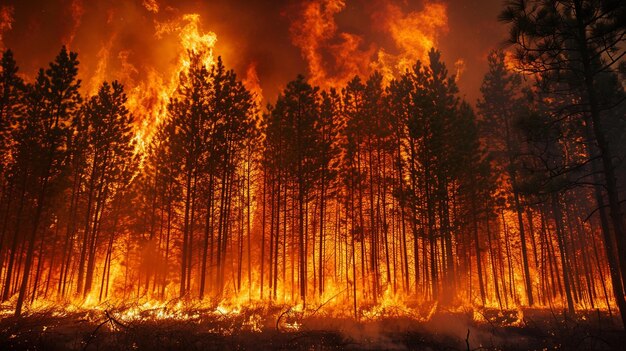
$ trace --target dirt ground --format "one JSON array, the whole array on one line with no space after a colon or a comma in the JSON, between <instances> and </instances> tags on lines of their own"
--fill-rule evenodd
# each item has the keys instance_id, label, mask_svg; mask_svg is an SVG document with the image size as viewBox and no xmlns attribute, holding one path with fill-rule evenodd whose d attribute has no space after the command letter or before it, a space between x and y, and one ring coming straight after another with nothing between
<instances>
[{"instance_id":1,"label":"dirt ground","mask_svg":"<svg viewBox=\"0 0 626 351\"><path fill-rule=\"evenodd\" d=\"M129 319L122 312L113 310L81 311L69 313L61 309L41 311L19 318L6 315L0 321L0 350L266 350L496 350L626 350L626 334L617 319L599 311L580 313L573 319L561 312L542 310L523 310L523 316L518 316L516 311L436 312L428 321L418 321L409 317L387 317L358 321L351 318L328 317L319 315L305 316L291 311L287 308L245 310L234 314L217 314L213 311L191 311L184 315L171 316L159 311L142 311Z\"/></svg>"}]
</instances>

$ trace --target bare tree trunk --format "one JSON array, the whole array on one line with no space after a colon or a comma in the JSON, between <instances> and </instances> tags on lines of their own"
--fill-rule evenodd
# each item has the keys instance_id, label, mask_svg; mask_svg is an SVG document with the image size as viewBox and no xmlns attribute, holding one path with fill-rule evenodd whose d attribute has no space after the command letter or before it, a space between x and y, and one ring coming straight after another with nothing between
<instances>
[{"instance_id":1,"label":"bare tree trunk","mask_svg":"<svg viewBox=\"0 0 626 351\"><path fill-rule=\"evenodd\" d=\"M562 218L559 201L556 192L551 195L552 209L554 213L556 226L557 240L559 247L563 276L563 280L567 301L568 311L573 317L575 314L574 305L571 292L570 279L569 262L567 258L563 229Z\"/></svg>"},{"instance_id":2,"label":"bare tree trunk","mask_svg":"<svg viewBox=\"0 0 626 351\"><path fill-rule=\"evenodd\" d=\"M489 217L486 220L486 227L488 242L489 250L491 261L492 271L494 286L495 295L499 305L499 308L502 309L502 303L499 286L498 282L497 265L496 261L497 261L495 253L493 249L491 235L491 227L489 221Z\"/></svg>"},{"instance_id":3,"label":"bare tree trunk","mask_svg":"<svg viewBox=\"0 0 626 351\"><path fill-rule=\"evenodd\" d=\"M605 134L601 119L597 94L595 90L594 68L592 64L592 58L593 54L589 49L587 42L588 38L587 25L583 19L583 6L580 1L575 1L574 6L578 28L578 35L577 37L583 66L584 80L584 87L587 94L594 136L598 146L603 168L606 191L608 196L609 211L617 244L617 249L622 275L623 282L626 282L626 260L625 227L620 202L615 171L615 167L613 163L613 153ZM624 326L626 326L626 312L621 306L625 307L621 301L616 301L620 309ZM611 253L607 252L607 256Z\"/></svg>"},{"instance_id":4,"label":"bare tree trunk","mask_svg":"<svg viewBox=\"0 0 626 351\"><path fill-rule=\"evenodd\" d=\"M473 211L472 209L473 232L475 247L476 254L477 270L481 300L484 306L486 304L485 287L484 288L483 275L482 264L480 243L479 239L478 230L478 221L476 211L475 196L472 196L472 203Z\"/></svg>"},{"instance_id":5,"label":"bare tree trunk","mask_svg":"<svg viewBox=\"0 0 626 351\"><path fill-rule=\"evenodd\" d=\"M13 276L15 257L17 252L18 244L18 240L21 233L22 215L26 194L26 186L28 177L25 174L23 177L22 189L20 197L20 201L18 207L16 217L16 225L15 225L13 238L10 250L10 254L6 272L5 283L3 292L2 297L2 301L8 300L11 294L11 286L12 288L11 279Z\"/></svg>"},{"instance_id":6,"label":"bare tree trunk","mask_svg":"<svg viewBox=\"0 0 626 351\"><path fill-rule=\"evenodd\" d=\"M204 244L201 269L200 284L199 298L203 299L204 295L206 279L206 271L207 261L209 246L209 235L212 241L213 233L212 223L213 221L213 211L212 213L213 205L213 194L214 180L214 176L211 172L210 177L209 186L209 191L207 203L205 228L204 239Z\"/></svg>"},{"instance_id":7,"label":"bare tree trunk","mask_svg":"<svg viewBox=\"0 0 626 351\"><path fill-rule=\"evenodd\" d=\"M43 179L37 200L37 205L33 222L33 226L28 239L28 246L26 259L24 267L22 280L17 301L16 303L15 316L18 317L21 315L23 304L27 291L30 272L34 254L34 246L42 216L46 192L48 185L48 174Z\"/></svg>"}]
</instances>

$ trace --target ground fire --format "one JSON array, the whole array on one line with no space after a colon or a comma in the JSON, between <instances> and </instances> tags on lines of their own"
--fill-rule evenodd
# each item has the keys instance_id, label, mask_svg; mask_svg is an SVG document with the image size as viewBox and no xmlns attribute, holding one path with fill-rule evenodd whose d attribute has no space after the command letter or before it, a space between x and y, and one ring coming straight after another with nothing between
<instances>
[{"instance_id":1,"label":"ground fire","mask_svg":"<svg viewBox=\"0 0 626 351\"><path fill-rule=\"evenodd\" d=\"M262 2L228 1L207 2L150 0L121 2L61 0L40 4L36 1L11 1L0 6L0 347L4 349L494 349L620 349L626 341L626 233L624 207L626 176L626 106L625 79L626 3L616 0L493 1L475 5L446 1L321 0Z\"/></svg>"}]
</instances>

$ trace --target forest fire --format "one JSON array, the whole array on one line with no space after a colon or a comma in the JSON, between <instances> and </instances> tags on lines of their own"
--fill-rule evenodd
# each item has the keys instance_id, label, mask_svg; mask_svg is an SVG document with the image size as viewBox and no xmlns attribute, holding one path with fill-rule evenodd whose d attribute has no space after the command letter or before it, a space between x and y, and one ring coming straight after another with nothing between
<instances>
[{"instance_id":1,"label":"forest fire","mask_svg":"<svg viewBox=\"0 0 626 351\"><path fill-rule=\"evenodd\" d=\"M123 4L51 1L36 12L25 2L0 5L0 339L1 349L158 349L273 348L432 349L614 349L625 341L626 242L624 238L625 158L624 48L626 5L619 1L512 1L493 5L500 17L487 19L510 31L508 47L494 41L485 51L449 56L438 48L456 46L449 36L458 31L458 5L449 1L360 1L334 0L278 1L275 8L217 2L209 4L155 0L130 1ZM245 24L225 23L220 14L237 14ZM250 32L256 43L237 40L239 32ZM485 66L474 83L477 59ZM476 100L463 91L472 82ZM24 35L42 47L21 43ZM55 16L61 14L67 23L60 28Z\"/></svg>"}]
</instances>

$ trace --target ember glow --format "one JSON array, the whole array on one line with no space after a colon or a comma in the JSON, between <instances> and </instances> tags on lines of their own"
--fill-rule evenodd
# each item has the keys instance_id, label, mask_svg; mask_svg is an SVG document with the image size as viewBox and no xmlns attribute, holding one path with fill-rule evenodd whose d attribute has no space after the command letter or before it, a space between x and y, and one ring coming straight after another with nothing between
<instances>
[{"instance_id":1,"label":"ember glow","mask_svg":"<svg viewBox=\"0 0 626 351\"><path fill-rule=\"evenodd\" d=\"M94 323L104 315L111 331L137 321L184 320L199 324L220 320L210 330L226 336L242 332L262 333L273 321L280 332L301 332L313 318L322 316L364 322L398 317L428 323L439 313L468 314L470 323L525 327L525 311L565 310L573 317L592 311L616 315L625 314L623 287L626 246L622 241L624 166L595 162L610 147L616 159L622 156L624 125L610 119L624 111L622 77L615 72L621 56L599 73L596 82L612 92L598 95L598 116L574 106L595 102L575 88L565 97L551 93L561 80L534 68L547 64L541 57L522 54L526 40L501 50L507 27L491 19L503 39L460 55L453 48L460 24L458 5L450 1L372 1L325 0L281 1L272 9L252 5L235 20L236 10L221 2L209 5L148 0L116 4L76 0L43 5L41 12L63 16L64 28L52 28L58 19L30 13L20 4L0 5L0 46L3 50L1 94L0 285L3 316L28 316L44 310L63 315L82 312ZM236 30L259 33L253 41L243 42ZM24 34L42 47L19 43ZM514 16L505 11L501 19L514 24ZM259 26L256 15L275 22ZM594 43L600 61L606 52ZM47 47L51 35L57 48Z\"/></svg>"}]
</instances>

